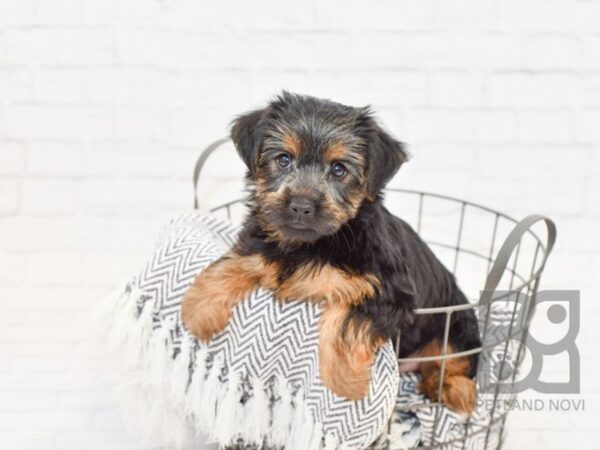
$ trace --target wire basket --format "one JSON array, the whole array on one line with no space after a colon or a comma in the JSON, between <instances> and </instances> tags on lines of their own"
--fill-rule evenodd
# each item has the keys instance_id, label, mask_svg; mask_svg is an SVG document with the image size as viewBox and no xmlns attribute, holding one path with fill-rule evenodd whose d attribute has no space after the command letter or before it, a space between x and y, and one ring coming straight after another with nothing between
<instances>
[{"instance_id":1,"label":"wire basket","mask_svg":"<svg viewBox=\"0 0 600 450\"><path fill-rule=\"evenodd\" d=\"M484 424L476 424L469 418L461 424L461 432L450 439L433 435L413 449L500 449L505 437L505 425L508 413L500 404L515 396L518 373L526 353L526 341L530 322L535 310L541 275L556 238L556 227L549 218L533 214L520 221L485 206L443 195L404 189L387 188L386 193L386 205L390 211L410 223L443 263L452 271L462 289L470 300L469 304L416 310L416 314L445 314L444 339L441 356L398 358L399 364L411 362L440 361L442 374L449 359L479 354L477 378L480 399L485 396L488 413ZM446 353L451 317L454 312L473 308L479 318L482 346L464 351L450 354ZM389 434L396 413L427 408L434 416L433 430L437 429L442 409L440 381L437 401L421 401L398 404L387 428ZM228 137L212 142L201 154L194 169L194 207L198 208L197 191L200 174L209 156L219 147L228 142ZM244 198L237 198L210 209L215 213L224 215L231 220L241 219L245 211ZM491 325L491 317L499 310L507 319L500 335ZM402 337L399 333L395 343L397 355L401 353ZM496 367L485 367L491 361L490 354L495 354ZM384 437L382 449L395 450ZM506 376L507 363L512 367ZM510 352L511 362L506 363Z\"/></svg>"}]
</instances>

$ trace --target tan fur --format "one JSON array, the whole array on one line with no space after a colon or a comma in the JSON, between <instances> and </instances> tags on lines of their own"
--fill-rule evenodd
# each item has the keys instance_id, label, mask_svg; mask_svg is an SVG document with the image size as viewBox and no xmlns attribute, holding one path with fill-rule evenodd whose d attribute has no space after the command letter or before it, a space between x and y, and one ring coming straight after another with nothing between
<instances>
[{"instance_id":1,"label":"tan fur","mask_svg":"<svg viewBox=\"0 0 600 450\"><path fill-rule=\"evenodd\" d=\"M350 148L343 142L334 142L327 147L324 152L325 161L332 163L336 161L345 161L350 160L364 164L364 156L359 152L356 149Z\"/></svg>"},{"instance_id":2,"label":"tan fur","mask_svg":"<svg viewBox=\"0 0 600 450\"><path fill-rule=\"evenodd\" d=\"M348 149L342 144L337 143L328 147L325 151L325 160L331 163L331 162L343 160L348 157Z\"/></svg>"},{"instance_id":3,"label":"tan fur","mask_svg":"<svg viewBox=\"0 0 600 450\"><path fill-rule=\"evenodd\" d=\"M383 344L382 340L373 340L369 325L365 322L357 329L352 322L344 334L344 325L350 309L347 304L325 304L320 319L319 349L320 377L324 384L333 392L339 396L353 400L363 399L368 393L370 381L370 369L374 360L375 350Z\"/></svg>"},{"instance_id":4,"label":"tan fur","mask_svg":"<svg viewBox=\"0 0 600 450\"><path fill-rule=\"evenodd\" d=\"M358 275L352 275L329 265L321 267L304 267L296 271L277 288L276 293L280 299L305 299L315 301L325 300L328 304L358 305L367 299L373 297L379 284L379 280L372 274Z\"/></svg>"},{"instance_id":5,"label":"tan fur","mask_svg":"<svg viewBox=\"0 0 600 450\"><path fill-rule=\"evenodd\" d=\"M261 257L257 256L240 256L235 253L231 253L216 261L198 275L189 289L185 294L182 305L182 318L187 328L195 335L205 341L209 340L213 335L224 329L231 317L231 313L234 306L243 300L245 296L259 285L266 272L266 267Z\"/></svg>"},{"instance_id":6,"label":"tan fur","mask_svg":"<svg viewBox=\"0 0 600 450\"><path fill-rule=\"evenodd\" d=\"M270 191L266 188L264 179L261 177L259 171L255 185L255 196L263 207L277 208L284 200L282 192L274 192ZM263 229L267 235L269 240L277 242L281 242L283 238L281 231L274 227L265 219L260 211L256 211L256 217L261 223Z\"/></svg>"},{"instance_id":7,"label":"tan fur","mask_svg":"<svg viewBox=\"0 0 600 450\"><path fill-rule=\"evenodd\" d=\"M355 216L366 195L361 191L357 191L348 196L348 200L350 201L350 207L343 208L330 198L326 198L323 202L323 208L327 210L331 216L331 220L340 226Z\"/></svg>"},{"instance_id":8,"label":"tan fur","mask_svg":"<svg viewBox=\"0 0 600 450\"><path fill-rule=\"evenodd\" d=\"M468 375L470 361L467 357L447 358L444 373L441 395L440 397L438 392L442 361L438 361L424 362L420 363L419 369L421 374L421 381L419 388L426 396L435 401L439 399L449 408L462 414L470 414L475 408L477 392L475 382ZM434 340L423 349L418 356L438 356L442 354L442 349L438 340ZM449 354L455 353L453 347L448 345L446 353Z\"/></svg>"},{"instance_id":9,"label":"tan fur","mask_svg":"<svg viewBox=\"0 0 600 450\"><path fill-rule=\"evenodd\" d=\"M283 139L283 147L291 156L296 157L300 156L301 148L300 143L296 135L289 131L284 134Z\"/></svg>"}]
</instances>

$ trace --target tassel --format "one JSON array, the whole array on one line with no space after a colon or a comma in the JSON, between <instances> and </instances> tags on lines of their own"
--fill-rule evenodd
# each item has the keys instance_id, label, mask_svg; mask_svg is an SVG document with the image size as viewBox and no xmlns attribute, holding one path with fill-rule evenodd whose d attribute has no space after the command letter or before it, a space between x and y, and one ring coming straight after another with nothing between
<instances>
[{"instance_id":1,"label":"tassel","mask_svg":"<svg viewBox=\"0 0 600 450\"><path fill-rule=\"evenodd\" d=\"M187 415L198 415L199 409L203 404L202 400L203 390L205 382L207 349L206 347L202 345L195 352L193 371L191 375L191 380L186 393L184 409Z\"/></svg>"},{"instance_id":2,"label":"tassel","mask_svg":"<svg viewBox=\"0 0 600 450\"><path fill-rule=\"evenodd\" d=\"M175 404L184 405L185 399L185 394L189 379L190 356L191 346L191 339L187 334L183 334L181 340L181 344L179 353L173 362L173 368L170 380L170 395Z\"/></svg>"},{"instance_id":3,"label":"tassel","mask_svg":"<svg viewBox=\"0 0 600 450\"><path fill-rule=\"evenodd\" d=\"M107 315L106 320L109 324L109 345L121 364L122 381L117 388L117 394L121 397L127 424L145 437L146 442L156 445L163 444L169 447L182 447L191 441L192 431L183 413L184 408L173 404L171 390L173 381L171 375L173 360L170 334L172 322L162 323L159 329L153 330L154 302L140 289L122 289L112 297L112 306L108 304L108 298L103 306L104 311L95 313ZM178 398L182 398L187 382L187 378Z\"/></svg>"},{"instance_id":4,"label":"tassel","mask_svg":"<svg viewBox=\"0 0 600 450\"><path fill-rule=\"evenodd\" d=\"M215 425L211 438L222 446L226 446L233 443L236 438L240 435L240 427L243 416L241 399L242 395L240 387L241 385L241 376L237 373L231 373L227 385L227 390L222 401L218 404L218 408Z\"/></svg>"},{"instance_id":5,"label":"tassel","mask_svg":"<svg viewBox=\"0 0 600 450\"><path fill-rule=\"evenodd\" d=\"M257 377L250 380L250 384L252 388L252 394L248 399L245 406L245 416L243 422L243 430L242 435L244 440L262 447L263 442L269 431L270 420L269 411L269 398L268 398L265 385L261 379Z\"/></svg>"},{"instance_id":6,"label":"tassel","mask_svg":"<svg viewBox=\"0 0 600 450\"><path fill-rule=\"evenodd\" d=\"M91 318L94 322L108 323L112 322L112 318L115 311L120 302L125 295L125 288L119 288L114 290L94 305L91 311Z\"/></svg>"},{"instance_id":7,"label":"tassel","mask_svg":"<svg viewBox=\"0 0 600 450\"><path fill-rule=\"evenodd\" d=\"M143 305L138 319L139 329L139 346L134 349L135 352L142 352L142 359L146 361L148 350L149 348L153 330L153 320L154 306L151 301L146 301Z\"/></svg>"},{"instance_id":8,"label":"tassel","mask_svg":"<svg viewBox=\"0 0 600 450\"><path fill-rule=\"evenodd\" d=\"M127 340L132 328L131 328L135 323L136 307L135 302L131 299L131 295L124 292L119 299L115 308L115 314L112 325L110 328L108 339L108 346L110 350L120 350Z\"/></svg>"},{"instance_id":9,"label":"tassel","mask_svg":"<svg viewBox=\"0 0 600 450\"><path fill-rule=\"evenodd\" d=\"M131 366L137 360L136 355L141 354L141 359L145 360L147 356L147 352L150 342L152 330L152 320L153 308L151 302L145 302L139 316L129 326L129 332L125 341L121 344L123 348L123 362L126 367ZM134 301L132 303L135 310L134 316L137 313L137 308Z\"/></svg>"},{"instance_id":10,"label":"tassel","mask_svg":"<svg viewBox=\"0 0 600 450\"><path fill-rule=\"evenodd\" d=\"M308 447L308 449L314 450L318 450L323 448L323 435L322 430L320 426L316 426L313 421L312 435L311 436L310 443ZM311 416L311 420L312 422L312 418Z\"/></svg>"},{"instance_id":11,"label":"tassel","mask_svg":"<svg viewBox=\"0 0 600 450\"><path fill-rule=\"evenodd\" d=\"M307 406L304 399L304 394L302 390L299 390L294 399L294 410L290 434L289 441L290 439L290 450L307 450L310 442L311 434L312 434L310 428L308 436L306 435L307 429L307 416L306 412Z\"/></svg>"},{"instance_id":12,"label":"tassel","mask_svg":"<svg viewBox=\"0 0 600 450\"><path fill-rule=\"evenodd\" d=\"M169 339L169 330L164 323L161 323L160 328L155 331L155 335L152 337L147 359L148 365L148 375L147 382L152 385L158 387L163 387L168 374L172 359L169 350L170 350Z\"/></svg>"},{"instance_id":13,"label":"tassel","mask_svg":"<svg viewBox=\"0 0 600 450\"><path fill-rule=\"evenodd\" d=\"M300 433L303 439L302 444L304 448L312 450L316 450L321 448L321 444L317 447L311 447L311 442L316 439L320 441L320 433L317 433L317 428L310 409L306 403L304 403L303 414L304 417L302 423L301 431Z\"/></svg>"},{"instance_id":14,"label":"tassel","mask_svg":"<svg viewBox=\"0 0 600 450\"><path fill-rule=\"evenodd\" d=\"M292 397L289 386L285 380L281 378L277 378L273 384L274 394L276 401L273 406L271 426L269 432L269 444L277 447L285 445L290 435L290 428L292 420L293 407L292 402Z\"/></svg>"},{"instance_id":15,"label":"tassel","mask_svg":"<svg viewBox=\"0 0 600 450\"><path fill-rule=\"evenodd\" d=\"M220 353L215 359L203 389L203 398L196 418L198 426L210 435L215 425L217 405L222 393L224 386L220 378L221 373L224 366L223 356Z\"/></svg>"},{"instance_id":16,"label":"tassel","mask_svg":"<svg viewBox=\"0 0 600 450\"><path fill-rule=\"evenodd\" d=\"M110 330L108 340L108 346L114 353L118 355L120 361L125 368L130 368L142 361L147 360L147 351L152 333L152 321L153 307L152 302L148 300L144 302L142 309L138 317L137 304L137 300L144 294L139 289L135 289L129 292L123 292L114 309L114 318Z\"/></svg>"},{"instance_id":17,"label":"tassel","mask_svg":"<svg viewBox=\"0 0 600 450\"><path fill-rule=\"evenodd\" d=\"M300 413L301 406L303 393L301 389L299 389L294 398L293 412L288 445L291 450L303 450L299 442L301 438L300 434L302 426L303 413Z\"/></svg>"}]
</instances>

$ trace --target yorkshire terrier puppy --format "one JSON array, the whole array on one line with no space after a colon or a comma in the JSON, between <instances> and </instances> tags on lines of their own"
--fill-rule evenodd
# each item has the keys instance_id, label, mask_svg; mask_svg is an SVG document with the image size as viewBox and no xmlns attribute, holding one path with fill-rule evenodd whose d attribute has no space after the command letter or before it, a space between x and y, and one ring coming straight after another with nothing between
<instances>
[{"instance_id":1,"label":"yorkshire terrier puppy","mask_svg":"<svg viewBox=\"0 0 600 450\"><path fill-rule=\"evenodd\" d=\"M199 274L185 295L182 307L182 318L190 332L205 341L224 329L231 317L233 307L259 286L271 290L279 301L304 300L320 303L322 310L320 321L320 376L324 384L339 396L354 400L363 398L368 392L371 368L376 350L387 340L401 334L401 356L415 355L428 356L441 354L446 315L416 315L413 309L454 305L468 303L454 278L408 224L390 213L383 205L381 190L407 159L403 145L382 129L374 119L369 108L354 108L330 101L284 92L265 108L242 115L233 122L231 137L238 152L248 168L249 212L235 247ZM443 374L441 398L451 409L469 414L475 406L476 389L473 379L478 357L449 357ZM447 353L459 352L481 346L477 321L472 309L452 313ZM421 390L436 401L441 372L440 362L420 363L422 377Z\"/></svg>"}]
</instances>

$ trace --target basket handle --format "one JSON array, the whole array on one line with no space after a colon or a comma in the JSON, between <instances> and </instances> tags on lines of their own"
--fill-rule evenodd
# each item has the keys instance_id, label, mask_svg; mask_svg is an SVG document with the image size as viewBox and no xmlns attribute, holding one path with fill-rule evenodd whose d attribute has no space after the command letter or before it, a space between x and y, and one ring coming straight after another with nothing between
<instances>
[{"instance_id":1,"label":"basket handle","mask_svg":"<svg viewBox=\"0 0 600 450\"><path fill-rule=\"evenodd\" d=\"M229 137L225 137L220 139L216 140L210 144L203 150L198 158L194 168L193 175L194 201L194 209L198 209L198 205L197 188L200 175L202 169L210 155L219 147L227 142L231 139Z\"/></svg>"},{"instance_id":2,"label":"basket handle","mask_svg":"<svg viewBox=\"0 0 600 450\"><path fill-rule=\"evenodd\" d=\"M542 245L544 252L543 260L537 272L543 270L548 257L554 246L556 239L557 232L555 223L549 218L539 215L531 215L526 217L517 224L505 240L496 257L493 265L486 279L485 286L480 299L481 304L491 304L492 295L500 282L509 262L511 256L524 235L535 224L542 221L546 224L547 230L547 239L545 249Z\"/></svg>"}]
</instances>

